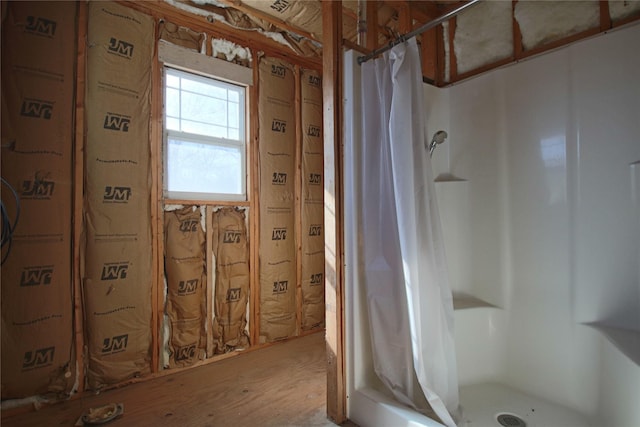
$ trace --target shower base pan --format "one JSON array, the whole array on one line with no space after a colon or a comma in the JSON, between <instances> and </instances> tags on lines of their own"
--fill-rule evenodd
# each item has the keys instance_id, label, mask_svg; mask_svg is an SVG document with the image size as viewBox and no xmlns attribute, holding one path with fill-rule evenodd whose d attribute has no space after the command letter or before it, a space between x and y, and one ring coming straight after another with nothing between
<instances>
[{"instance_id":1,"label":"shower base pan","mask_svg":"<svg viewBox=\"0 0 640 427\"><path fill-rule=\"evenodd\" d=\"M569 409L531 396L503 385L492 383L484 383L460 387L460 399L463 409L465 422L460 423L460 427L500 427L504 426L515 427L547 427L551 426L574 427L592 427L585 416Z\"/></svg>"},{"instance_id":2,"label":"shower base pan","mask_svg":"<svg viewBox=\"0 0 640 427\"><path fill-rule=\"evenodd\" d=\"M460 400L464 413L463 421L459 422L457 427L597 427L588 422L586 417L567 408L531 396L501 384L491 383L483 383L460 387ZM370 388L356 390L349 396L350 410L348 416L350 420L361 426L374 427L444 427L440 423L421 414L395 401L386 393Z\"/></svg>"}]
</instances>

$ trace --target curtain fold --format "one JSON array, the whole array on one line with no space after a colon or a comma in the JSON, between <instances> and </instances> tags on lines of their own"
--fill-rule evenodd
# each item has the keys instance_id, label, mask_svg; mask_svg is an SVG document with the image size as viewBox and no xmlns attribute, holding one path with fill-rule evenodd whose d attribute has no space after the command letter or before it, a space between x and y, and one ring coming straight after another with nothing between
<instances>
[{"instance_id":1,"label":"curtain fold","mask_svg":"<svg viewBox=\"0 0 640 427\"><path fill-rule=\"evenodd\" d=\"M375 373L398 400L430 416L436 415L446 426L455 426L458 410L458 390L454 339L452 294L449 286L443 238L436 201L430 161L427 155L421 69L417 42L413 39L395 47L381 58L362 65L362 128L363 132L362 171L362 241L366 288Z\"/></svg>"}]
</instances>

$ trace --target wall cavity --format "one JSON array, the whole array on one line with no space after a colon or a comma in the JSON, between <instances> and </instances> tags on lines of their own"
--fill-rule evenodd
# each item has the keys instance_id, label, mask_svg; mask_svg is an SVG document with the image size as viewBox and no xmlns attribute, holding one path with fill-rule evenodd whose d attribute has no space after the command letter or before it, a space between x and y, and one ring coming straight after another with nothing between
<instances>
[{"instance_id":1,"label":"wall cavity","mask_svg":"<svg viewBox=\"0 0 640 427\"><path fill-rule=\"evenodd\" d=\"M571 1L549 2L525 1L516 3L514 15L519 24L522 37L523 49L528 50L599 26L600 9L599 2L595 1Z\"/></svg>"},{"instance_id":2,"label":"wall cavity","mask_svg":"<svg viewBox=\"0 0 640 427\"><path fill-rule=\"evenodd\" d=\"M461 74L511 56L513 51L513 36L512 3L501 1L499 2L482 2L464 11L457 17L454 41L455 53L457 60L457 72Z\"/></svg>"},{"instance_id":3,"label":"wall cavity","mask_svg":"<svg viewBox=\"0 0 640 427\"><path fill-rule=\"evenodd\" d=\"M76 50L75 24L77 9L75 3L11 2L3 5L2 36L2 201L11 221L17 220L10 244L3 240L1 278L2 324L2 400L20 398L37 394L65 396L71 392L76 376L75 354L73 340L72 233L72 179L74 91L74 74ZM3 239L7 229L2 225ZM16 200L9 186L16 192Z\"/></svg>"},{"instance_id":4,"label":"wall cavity","mask_svg":"<svg viewBox=\"0 0 640 427\"><path fill-rule=\"evenodd\" d=\"M150 373L151 344L151 288L152 284L149 128L150 114L151 70L155 39L154 32L155 23L151 17L116 3L89 3L86 96L85 201L86 246L84 252L83 294L84 298L86 344L88 351L88 387L94 390L132 378Z\"/></svg>"}]
</instances>

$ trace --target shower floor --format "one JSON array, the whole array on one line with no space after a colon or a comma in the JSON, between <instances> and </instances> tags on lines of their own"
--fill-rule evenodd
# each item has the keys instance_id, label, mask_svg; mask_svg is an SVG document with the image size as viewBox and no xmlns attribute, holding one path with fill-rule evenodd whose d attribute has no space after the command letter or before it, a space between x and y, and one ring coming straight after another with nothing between
<instances>
[{"instance_id":1,"label":"shower floor","mask_svg":"<svg viewBox=\"0 0 640 427\"><path fill-rule=\"evenodd\" d=\"M496 418L499 414L515 415L524 421L527 427L591 427L586 417L567 408L544 401L500 384L490 383L485 383L460 387L460 401L463 407L465 423L460 424L460 427L501 427ZM506 425L518 426L518 424L507 424Z\"/></svg>"}]
</instances>

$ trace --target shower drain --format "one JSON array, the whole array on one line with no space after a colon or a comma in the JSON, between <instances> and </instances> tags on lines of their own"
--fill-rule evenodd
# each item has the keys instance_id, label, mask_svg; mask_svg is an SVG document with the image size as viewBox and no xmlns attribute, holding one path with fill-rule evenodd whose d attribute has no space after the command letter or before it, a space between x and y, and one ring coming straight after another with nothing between
<instances>
[{"instance_id":1,"label":"shower drain","mask_svg":"<svg viewBox=\"0 0 640 427\"><path fill-rule=\"evenodd\" d=\"M526 422L517 416L512 414L506 414L499 414L496 418L498 422L501 426L508 427L526 427Z\"/></svg>"}]
</instances>

